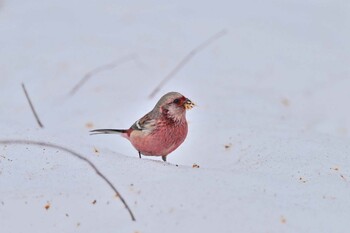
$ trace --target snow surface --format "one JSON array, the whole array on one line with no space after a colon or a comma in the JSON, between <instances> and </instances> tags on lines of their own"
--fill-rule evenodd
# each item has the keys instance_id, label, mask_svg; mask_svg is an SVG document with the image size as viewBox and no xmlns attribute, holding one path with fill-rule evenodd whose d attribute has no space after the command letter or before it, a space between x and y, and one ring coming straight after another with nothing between
<instances>
[{"instance_id":1,"label":"snow surface","mask_svg":"<svg viewBox=\"0 0 350 233\"><path fill-rule=\"evenodd\" d=\"M123 195L136 217L136 222L132 222L125 208L107 185L90 167L63 151L29 145L0 145L0 233L41 232L105 232L156 233L171 232L349 232L350 226L350 65L350 5L348 1L337 0L227 1L163 1L59 0L43 1L0 0L0 139L26 139L49 142L65 146L82 154L93 162L111 181ZM138 158L136 150L124 139L115 135L89 136L88 131L93 128L116 128L127 127L152 108L159 97L169 91L179 91L199 105L188 113L189 134L184 144L168 157L168 163L164 163L158 158ZM192 49L223 28L229 33L201 51L151 100L148 96L155 87ZM132 54L135 59L95 75L72 97L67 94L88 71ZM45 128L38 128L21 88L24 82Z\"/></svg>"}]
</instances>

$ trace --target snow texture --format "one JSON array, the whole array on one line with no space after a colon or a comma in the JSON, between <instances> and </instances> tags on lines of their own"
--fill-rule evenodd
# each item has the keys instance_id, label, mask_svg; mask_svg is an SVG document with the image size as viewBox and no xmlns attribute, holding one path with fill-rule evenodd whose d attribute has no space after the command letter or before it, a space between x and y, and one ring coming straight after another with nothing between
<instances>
[{"instance_id":1,"label":"snow texture","mask_svg":"<svg viewBox=\"0 0 350 233\"><path fill-rule=\"evenodd\" d=\"M136 217L134 223L119 199L100 177L86 164L63 151L30 145L0 145L0 233L39 232L127 232L131 233L226 232L264 232L268 233L299 232L349 232L350 226L350 42L350 5L348 1L337 0L225 1L115 1L109 0L37 1L0 0L0 140L21 139L49 142L64 146L80 153L93 162L114 185L126 200ZM145 157L140 160L137 153L130 143L117 135L90 136L88 131L95 128L127 128L152 108L160 96L169 91L179 91L199 105L187 113L189 133L185 143L168 157L168 163L162 162L160 158ZM216 33L224 28L228 33L199 52L152 98L147 97L157 85L190 51ZM71 97L68 93L88 72L128 56L134 57L115 67L96 73ZM21 87L23 81L44 127L40 128L36 122Z\"/></svg>"}]
</instances>

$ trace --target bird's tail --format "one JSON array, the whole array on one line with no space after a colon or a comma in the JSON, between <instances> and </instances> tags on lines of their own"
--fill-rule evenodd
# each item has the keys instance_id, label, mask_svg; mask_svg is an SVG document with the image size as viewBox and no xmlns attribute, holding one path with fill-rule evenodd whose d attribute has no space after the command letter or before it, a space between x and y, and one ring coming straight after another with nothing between
<instances>
[{"instance_id":1,"label":"bird's tail","mask_svg":"<svg viewBox=\"0 0 350 233\"><path fill-rule=\"evenodd\" d=\"M127 132L127 130L121 129L94 129L96 130L91 130L90 133L90 135L101 134L121 134Z\"/></svg>"}]
</instances>

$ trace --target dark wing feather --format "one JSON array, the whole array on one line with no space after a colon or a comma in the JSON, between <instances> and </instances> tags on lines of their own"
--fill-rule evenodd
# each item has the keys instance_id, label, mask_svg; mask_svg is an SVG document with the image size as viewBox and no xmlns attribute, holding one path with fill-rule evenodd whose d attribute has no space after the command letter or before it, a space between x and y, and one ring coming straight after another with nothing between
<instances>
[{"instance_id":1,"label":"dark wing feather","mask_svg":"<svg viewBox=\"0 0 350 233\"><path fill-rule=\"evenodd\" d=\"M101 134L117 134L124 133L128 130L116 129L94 129L96 130L91 130L90 133L90 135Z\"/></svg>"}]
</instances>

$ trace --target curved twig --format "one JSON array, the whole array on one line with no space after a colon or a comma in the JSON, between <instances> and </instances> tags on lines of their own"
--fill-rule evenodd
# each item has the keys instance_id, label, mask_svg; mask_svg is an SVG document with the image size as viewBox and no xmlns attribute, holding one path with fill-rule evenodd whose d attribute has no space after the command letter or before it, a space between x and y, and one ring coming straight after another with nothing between
<instances>
[{"instance_id":1,"label":"curved twig","mask_svg":"<svg viewBox=\"0 0 350 233\"><path fill-rule=\"evenodd\" d=\"M88 159L78 153L74 151L59 145L57 145L50 143L37 141L27 140L0 140L0 144L22 144L20 145L27 144L34 145L52 148L58 149L66 152L87 163L96 173L99 176L104 180L115 193L117 197L119 197L121 201L122 202L129 213L132 220L132 221L136 221L136 220L131 210L125 200L117 190L113 184L108 180L106 176L102 174L96 166Z\"/></svg>"},{"instance_id":2,"label":"curved twig","mask_svg":"<svg viewBox=\"0 0 350 233\"><path fill-rule=\"evenodd\" d=\"M69 93L70 96L73 96L92 76L103 71L110 69L112 69L123 63L136 59L136 55L135 54L131 54L121 58L111 63L100 66L92 70L85 74L83 78L73 87Z\"/></svg>"}]
</instances>

